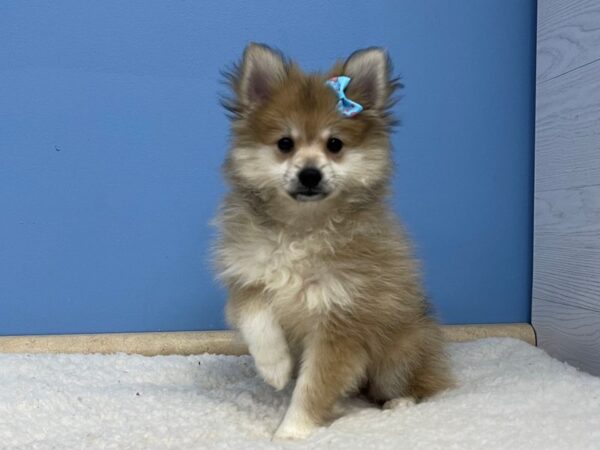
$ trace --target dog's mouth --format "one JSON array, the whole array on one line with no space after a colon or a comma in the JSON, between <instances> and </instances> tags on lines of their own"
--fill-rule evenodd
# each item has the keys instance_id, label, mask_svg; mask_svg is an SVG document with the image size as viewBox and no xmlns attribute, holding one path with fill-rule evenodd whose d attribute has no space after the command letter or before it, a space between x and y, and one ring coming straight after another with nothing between
<instances>
[{"instance_id":1,"label":"dog's mouth","mask_svg":"<svg viewBox=\"0 0 600 450\"><path fill-rule=\"evenodd\" d=\"M290 193L291 197L298 201L303 202L317 201L323 199L327 196L327 193L321 190L313 189L307 189Z\"/></svg>"}]
</instances>

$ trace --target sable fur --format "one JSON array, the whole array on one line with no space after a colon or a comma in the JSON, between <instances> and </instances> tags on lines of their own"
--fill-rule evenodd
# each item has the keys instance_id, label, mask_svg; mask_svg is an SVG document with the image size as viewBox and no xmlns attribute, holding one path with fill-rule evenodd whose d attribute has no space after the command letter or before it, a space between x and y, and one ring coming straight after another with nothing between
<instances>
[{"instance_id":1,"label":"sable fur","mask_svg":"<svg viewBox=\"0 0 600 450\"><path fill-rule=\"evenodd\" d=\"M232 118L232 144L223 168L231 190L224 200L217 220L221 231L214 251L220 276L230 290L226 314L231 325L240 329L256 362L258 372L277 389L284 388L296 368L298 378L289 410L275 435L280 438L301 438L331 419L336 400L361 388L372 400L380 403L403 397L421 400L452 385L440 329L430 314L407 237L386 203L392 168L389 134L395 122L390 113L393 92L400 84L390 78L391 65L382 49L365 49L354 54L344 63L337 62L328 74L306 74L280 54L263 45L250 44L241 61L228 76L233 96L223 101ZM308 165L322 168L327 196L319 201L299 202L288 194L297 185L296 173ZM366 109L352 118L343 118L336 109L337 98L324 81L331 76L345 74L353 77L346 94ZM295 150L287 155L279 151L276 143L281 137L294 135ZM345 145L339 154L329 153L324 144L330 136L339 137Z\"/></svg>"}]
</instances>

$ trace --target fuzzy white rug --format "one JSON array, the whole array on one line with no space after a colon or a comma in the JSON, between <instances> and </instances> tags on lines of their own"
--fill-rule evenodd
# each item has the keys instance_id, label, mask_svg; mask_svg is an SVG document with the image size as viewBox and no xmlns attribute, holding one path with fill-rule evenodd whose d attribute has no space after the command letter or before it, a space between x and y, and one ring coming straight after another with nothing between
<instances>
[{"instance_id":1,"label":"fuzzy white rug","mask_svg":"<svg viewBox=\"0 0 600 450\"><path fill-rule=\"evenodd\" d=\"M175 356L147 357L128 355L0 355L0 448L57 449L82 448L154 449L321 448L362 449L600 449L600 379L580 372L547 356L543 351L513 339L487 339L469 343L451 344L449 348L460 387L419 405L384 411L357 400L348 402L349 414L302 442L271 442L271 436L283 414L290 398L291 386L278 393L258 379L251 358L207 355L189 357Z\"/></svg>"}]
</instances>

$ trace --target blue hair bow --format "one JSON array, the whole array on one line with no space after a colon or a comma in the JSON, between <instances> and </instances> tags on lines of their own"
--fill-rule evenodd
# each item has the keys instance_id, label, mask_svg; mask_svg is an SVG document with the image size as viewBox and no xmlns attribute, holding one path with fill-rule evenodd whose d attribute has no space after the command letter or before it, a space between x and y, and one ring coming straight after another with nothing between
<instances>
[{"instance_id":1,"label":"blue hair bow","mask_svg":"<svg viewBox=\"0 0 600 450\"><path fill-rule=\"evenodd\" d=\"M339 100L337 104L338 111L345 117L351 117L357 114L363 110L363 107L358 103L347 98L344 91L352 79L346 76L337 76L327 80L326 84L334 90Z\"/></svg>"}]
</instances>

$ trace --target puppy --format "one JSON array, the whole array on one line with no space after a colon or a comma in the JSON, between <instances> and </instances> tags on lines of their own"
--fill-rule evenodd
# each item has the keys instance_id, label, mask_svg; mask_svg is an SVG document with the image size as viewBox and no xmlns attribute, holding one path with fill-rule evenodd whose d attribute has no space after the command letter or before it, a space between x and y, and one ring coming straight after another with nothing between
<instances>
[{"instance_id":1,"label":"puppy","mask_svg":"<svg viewBox=\"0 0 600 450\"><path fill-rule=\"evenodd\" d=\"M337 62L328 74L304 74L298 66L267 46L250 43L238 65L228 75L233 95L223 101L232 120L232 143L223 169L231 189L223 202L217 221L220 231L215 253L219 274L229 290L227 320L241 332L262 378L276 389L285 388L294 372L298 376L289 407L275 434L275 438L299 439L331 420L337 399L360 390L377 403L404 398L419 401L452 385L440 327L430 315L415 262L403 230L386 203L392 170L390 143L392 94L400 83L390 78L391 68L386 52L376 47L355 52L344 62ZM350 82L345 90L337 81L343 78Z\"/></svg>"}]
</instances>

